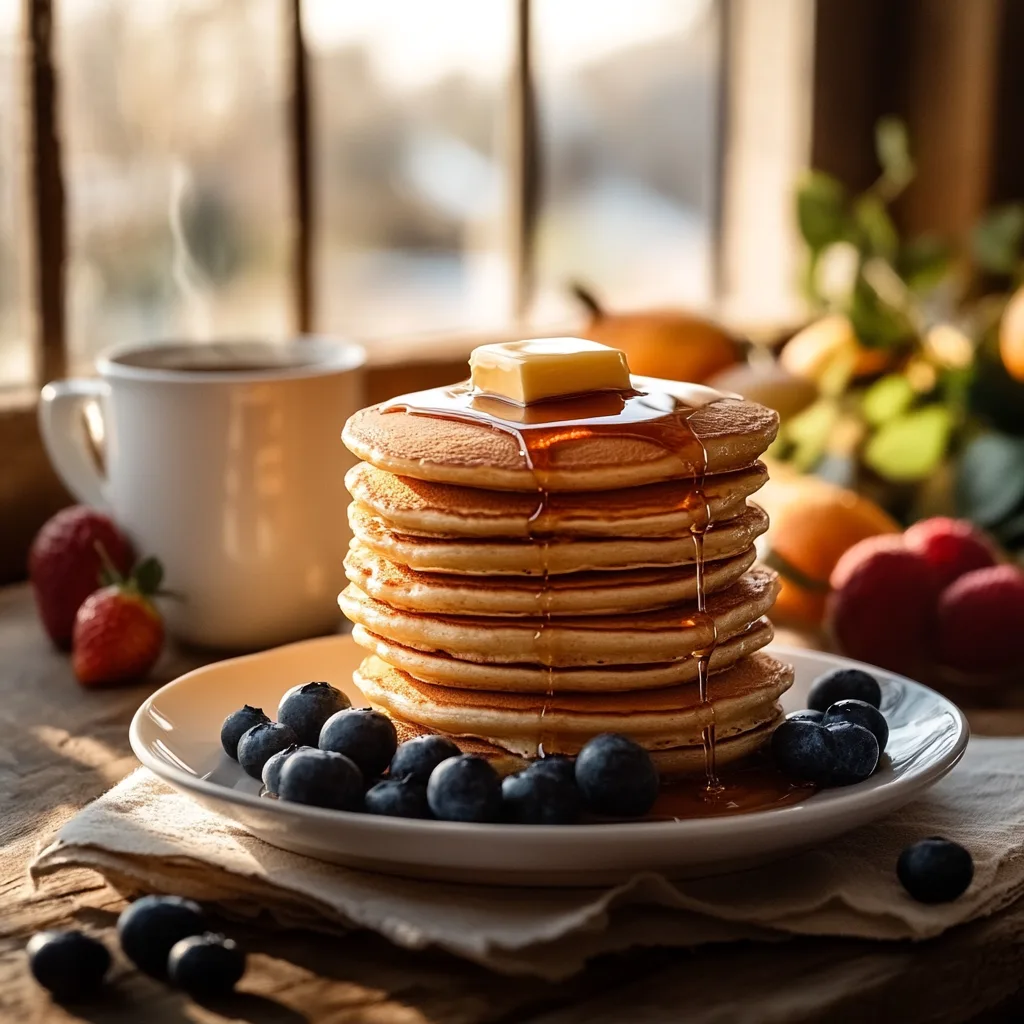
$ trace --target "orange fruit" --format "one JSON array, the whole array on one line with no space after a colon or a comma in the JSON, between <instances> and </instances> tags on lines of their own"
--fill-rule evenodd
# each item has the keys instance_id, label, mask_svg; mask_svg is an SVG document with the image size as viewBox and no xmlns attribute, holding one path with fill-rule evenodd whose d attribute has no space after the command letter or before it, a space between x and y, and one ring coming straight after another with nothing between
<instances>
[{"instance_id":1,"label":"orange fruit","mask_svg":"<svg viewBox=\"0 0 1024 1024\"><path fill-rule=\"evenodd\" d=\"M1008 373L1017 381L1024 382L1024 287L1021 287L1012 295L1005 308L1000 322L999 333L999 345L1001 358Z\"/></svg>"},{"instance_id":2,"label":"orange fruit","mask_svg":"<svg viewBox=\"0 0 1024 1024\"><path fill-rule=\"evenodd\" d=\"M625 353L631 373L681 381L702 382L719 371L738 362L738 352L734 340L722 327L706 319L682 312L656 311L625 314L602 313L590 321L581 333L582 337L620 349Z\"/></svg>"},{"instance_id":3,"label":"orange fruit","mask_svg":"<svg viewBox=\"0 0 1024 1024\"><path fill-rule=\"evenodd\" d=\"M781 351L779 360L783 368L793 375L820 384L830 367L838 360L851 360L853 377L871 376L883 372L891 365L891 354L888 350L867 348L860 344L848 318L841 314L833 314L815 321L800 331L789 340Z\"/></svg>"},{"instance_id":4,"label":"orange fruit","mask_svg":"<svg viewBox=\"0 0 1024 1024\"><path fill-rule=\"evenodd\" d=\"M900 532L899 524L881 508L866 498L854 492L815 480L807 479L787 486L777 502L764 501L772 520L767 537L768 553L765 560L780 572L782 588L772 616L779 621L802 626L819 626L824 618L829 577L841 556L856 543L868 537Z\"/></svg>"}]
</instances>

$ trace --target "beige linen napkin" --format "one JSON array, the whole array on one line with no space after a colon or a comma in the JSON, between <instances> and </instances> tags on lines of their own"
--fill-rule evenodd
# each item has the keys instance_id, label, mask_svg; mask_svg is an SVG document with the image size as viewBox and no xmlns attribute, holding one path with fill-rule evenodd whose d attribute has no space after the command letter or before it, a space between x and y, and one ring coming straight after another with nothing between
<instances>
[{"instance_id":1,"label":"beige linen napkin","mask_svg":"<svg viewBox=\"0 0 1024 1024\"><path fill-rule=\"evenodd\" d=\"M590 956L637 946L689 946L742 939L773 940L792 934L844 936L877 939L926 939L961 923L997 912L1024 894L1024 740L973 740L961 765L917 803L881 822L775 864L735 874L674 883L654 874L641 874L620 885L602 890L487 888L406 880L333 866L271 847L165 785L141 768L70 821L30 867L34 878L71 866L92 867L125 891L174 892L218 905L228 914L251 916L264 911L281 924L318 928L363 927L375 930L401 946L414 949L435 946L500 971L561 979L580 969ZM974 855L975 877L969 892L952 904L930 907L913 902L898 885L893 869L900 850L912 840L939 834L962 842Z\"/></svg>"}]
</instances>

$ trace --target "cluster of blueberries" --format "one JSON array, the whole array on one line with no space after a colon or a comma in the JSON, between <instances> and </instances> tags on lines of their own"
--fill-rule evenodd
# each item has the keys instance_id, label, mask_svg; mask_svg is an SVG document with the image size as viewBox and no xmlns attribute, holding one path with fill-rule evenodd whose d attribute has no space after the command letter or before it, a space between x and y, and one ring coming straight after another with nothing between
<instances>
[{"instance_id":1,"label":"cluster of blueberries","mask_svg":"<svg viewBox=\"0 0 1024 1024\"><path fill-rule=\"evenodd\" d=\"M842 786L864 781L875 772L888 741L889 727L880 709L882 688L874 677L861 669L837 669L818 678L808 693L808 709L791 713L773 732L771 748L774 761L782 773L795 781L813 783L821 787Z\"/></svg>"},{"instance_id":2,"label":"cluster of blueberries","mask_svg":"<svg viewBox=\"0 0 1024 1024\"><path fill-rule=\"evenodd\" d=\"M116 927L122 951L137 967L153 977L168 981L197 999L210 999L231 992L245 971L245 955L232 940L207 930L207 921L201 907L193 901L175 896L146 896L134 902L121 913ZM27 947L30 969L36 980L59 1000L68 1001L84 998L98 990L106 977L112 962L110 953L104 944L82 931L43 931L33 936Z\"/></svg>"},{"instance_id":3,"label":"cluster of blueberries","mask_svg":"<svg viewBox=\"0 0 1024 1024\"><path fill-rule=\"evenodd\" d=\"M888 724L880 709L882 693L878 681L864 670L836 669L818 678L808 693L808 709L791 713L773 732L771 747L773 758L780 771L794 781L807 782L823 787L843 786L864 781L876 771L889 739ZM905 847L897 862L897 877L912 898L925 903L949 902L961 896L973 879L973 859L963 846L941 837L931 837Z\"/></svg>"},{"instance_id":4,"label":"cluster of blueberries","mask_svg":"<svg viewBox=\"0 0 1024 1024\"><path fill-rule=\"evenodd\" d=\"M395 728L388 716L368 708L352 708L345 695L325 682L308 682L289 689L280 701L276 723L261 710L247 705L225 718L220 735L223 748L249 775L262 780L266 793L284 800L327 808L393 816L467 822L508 822L522 824L573 824L586 812L605 817L625 818L641 816L651 809L659 791L659 776L648 752L622 734L602 734L586 744L575 760L554 755L535 762L521 772L502 778L485 758L463 754L452 740L440 735L427 735L398 744Z\"/></svg>"}]
</instances>

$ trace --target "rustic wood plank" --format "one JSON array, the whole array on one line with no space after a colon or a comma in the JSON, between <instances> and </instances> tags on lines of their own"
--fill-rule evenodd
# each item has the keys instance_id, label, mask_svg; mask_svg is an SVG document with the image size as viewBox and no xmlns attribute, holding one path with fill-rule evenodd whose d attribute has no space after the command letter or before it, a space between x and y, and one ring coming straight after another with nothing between
<instances>
[{"instance_id":1,"label":"rustic wood plank","mask_svg":"<svg viewBox=\"0 0 1024 1024\"><path fill-rule=\"evenodd\" d=\"M0 928L0 1020L11 1023L92 1021L96 1024L168 1024L187 1020L209 1024L228 1022L371 1021L375 1024L546 1024L736 1020L788 1022L898 1020L902 1023L1022 1020L1020 964L1024 958L1024 906L922 945L800 940L774 946L744 945L705 949L644 951L602 959L566 984L498 976L443 954L411 954L365 932L334 938L231 924L224 926L250 950L250 965L239 996L222 1004L201 1006L116 960L115 982L98 1002L70 1008L55 1007L26 973L23 946L30 933L45 927L82 927L104 938L115 950L114 923L124 901L95 875L85 871L62 872L33 891L24 870L37 845L73 813L135 767L125 728L136 706L158 684L203 660L195 654L169 651L148 683L126 689L86 692L74 683L65 657L51 649L36 622L27 587L0 588ZM1024 720L989 710L979 724L987 731L1024 731Z\"/></svg>"}]
</instances>

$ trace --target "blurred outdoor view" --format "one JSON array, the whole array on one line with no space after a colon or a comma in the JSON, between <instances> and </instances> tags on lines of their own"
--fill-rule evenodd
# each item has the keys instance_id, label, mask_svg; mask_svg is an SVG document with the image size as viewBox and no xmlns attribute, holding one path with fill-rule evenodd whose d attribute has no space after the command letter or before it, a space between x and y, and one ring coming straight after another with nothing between
<instances>
[{"instance_id":1,"label":"blurred outdoor view","mask_svg":"<svg viewBox=\"0 0 1024 1024\"><path fill-rule=\"evenodd\" d=\"M288 124L287 6L283 0L56 0L59 96L69 227L68 330L73 363L81 370L107 344L165 337L284 332L292 328L291 282L293 243ZM503 327L511 315L511 277L506 252L509 180L505 168L509 73L514 49L513 0L378 0L371 4L305 0L303 26L309 50L316 219L314 261L317 329L384 343L394 336ZM642 0L596 7L584 0L534 0L533 41L543 160L534 319L551 324L575 311L565 287L570 279L585 281L613 305L698 303L709 298L718 117L719 33L711 0ZM0 2L0 385L30 381L25 295L24 160L18 0Z\"/></svg>"}]
</instances>

